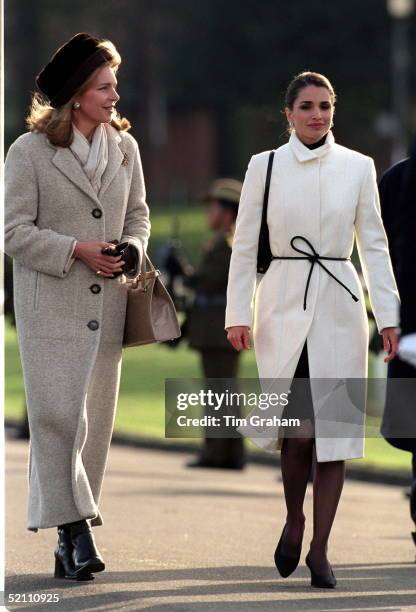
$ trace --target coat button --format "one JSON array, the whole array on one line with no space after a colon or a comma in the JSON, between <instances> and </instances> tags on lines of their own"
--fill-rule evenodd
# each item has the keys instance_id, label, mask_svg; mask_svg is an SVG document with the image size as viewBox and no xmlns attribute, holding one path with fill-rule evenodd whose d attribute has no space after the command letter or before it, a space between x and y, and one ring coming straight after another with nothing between
<instances>
[{"instance_id":1,"label":"coat button","mask_svg":"<svg viewBox=\"0 0 416 612\"><path fill-rule=\"evenodd\" d=\"M97 284L94 284L90 286L90 291L94 294L98 294L101 290L101 286Z\"/></svg>"},{"instance_id":2,"label":"coat button","mask_svg":"<svg viewBox=\"0 0 416 612\"><path fill-rule=\"evenodd\" d=\"M102 211L100 209L96 208L92 210L92 214L94 218L98 219L102 217Z\"/></svg>"},{"instance_id":3,"label":"coat button","mask_svg":"<svg viewBox=\"0 0 416 612\"><path fill-rule=\"evenodd\" d=\"M87 325L87 326L90 330L95 331L99 328L99 324L98 321L94 320L91 320Z\"/></svg>"}]
</instances>

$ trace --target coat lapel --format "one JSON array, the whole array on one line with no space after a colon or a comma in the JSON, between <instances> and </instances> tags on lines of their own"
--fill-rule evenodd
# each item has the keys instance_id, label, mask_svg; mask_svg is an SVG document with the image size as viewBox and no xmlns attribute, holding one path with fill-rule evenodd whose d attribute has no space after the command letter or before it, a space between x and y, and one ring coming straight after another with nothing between
<instances>
[{"instance_id":1,"label":"coat lapel","mask_svg":"<svg viewBox=\"0 0 416 612\"><path fill-rule=\"evenodd\" d=\"M96 203L100 204L98 198L88 178L84 172L80 164L68 147L58 147L54 156L52 159L52 163L72 182Z\"/></svg>"},{"instance_id":2,"label":"coat lapel","mask_svg":"<svg viewBox=\"0 0 416 612\"><path fill-rule=\"evenodd\" d=\"M119 147L118 143L122 139L119 137L113 137L109 133L108 142L108 163L106 168L102 177L101 188L99 192L99 197L101 198L115 177L120 167L123 160L123 154Z\"/></svg>"}]
</instances>

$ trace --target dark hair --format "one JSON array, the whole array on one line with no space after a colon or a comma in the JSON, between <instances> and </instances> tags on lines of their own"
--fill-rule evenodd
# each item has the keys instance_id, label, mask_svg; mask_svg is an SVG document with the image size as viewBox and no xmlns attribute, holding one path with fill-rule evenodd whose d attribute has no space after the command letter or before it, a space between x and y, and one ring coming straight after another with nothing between
<instances>
[{"instance_id":1,"label":"dark hair","mask_svg":"<svg viewBox=\"0 0 416 612\"><path fill-rule=\"evenodd\" d=\"M336 100L336 94L328 78L321 74L315 72L305 71L294 77L287 88L285 96L285 106L290 109L293 109L293 106L301 90L311 85L318 87L323 87L327 89L331 97L332 104L335 104Z\"/></svg>"}]
</instances>

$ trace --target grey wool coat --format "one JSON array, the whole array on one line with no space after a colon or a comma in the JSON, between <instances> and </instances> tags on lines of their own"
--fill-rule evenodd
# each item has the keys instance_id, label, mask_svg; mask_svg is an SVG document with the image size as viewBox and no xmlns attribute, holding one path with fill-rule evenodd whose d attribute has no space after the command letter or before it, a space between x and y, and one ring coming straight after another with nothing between
<instances>
[{"instance_id":1,"label":"grey wool coat","mask_svg":"<svg viewBox=\"0 0 416 612\"><path fill-rule=\"evenodd\" d=\"M142 256L146 249L150 230L149 211L145 199L145 188L138 145L131 135L120 131L120 139L109 137L109 159L97 196L81 166L69 148L53 147L42 133L27 133L19 137L8 150L5 171L5 250L14 260L15 309L18 338L24 377L31 438L29 469L28 529L35 530L88 518L96 525L103 524L98 506L113 426L120 378L122 343L127 293L126 287L117 280L99 277L81 261L71 258L75 241L131 241Z\"/></svg>"}]
</instances>

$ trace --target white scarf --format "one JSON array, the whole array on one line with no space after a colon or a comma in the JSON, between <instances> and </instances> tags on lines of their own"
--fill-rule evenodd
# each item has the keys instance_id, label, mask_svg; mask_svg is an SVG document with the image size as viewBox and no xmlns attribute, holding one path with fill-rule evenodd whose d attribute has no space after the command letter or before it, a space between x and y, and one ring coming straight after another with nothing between
<instances>
[{"instance_id":1,"label":"white scarf","mask_svg":"<svg viewBox=\"0 0 416 612\"><path fill-rule=\"evenodd\" d=\"M91 183L96 195L100 190L102 177L108 162L108 136L104 124L100 124L95 130L91 144L73 123L73 141L70 148L73 153L79 161L84 171Z\"/></svg>"}]
</instances>

